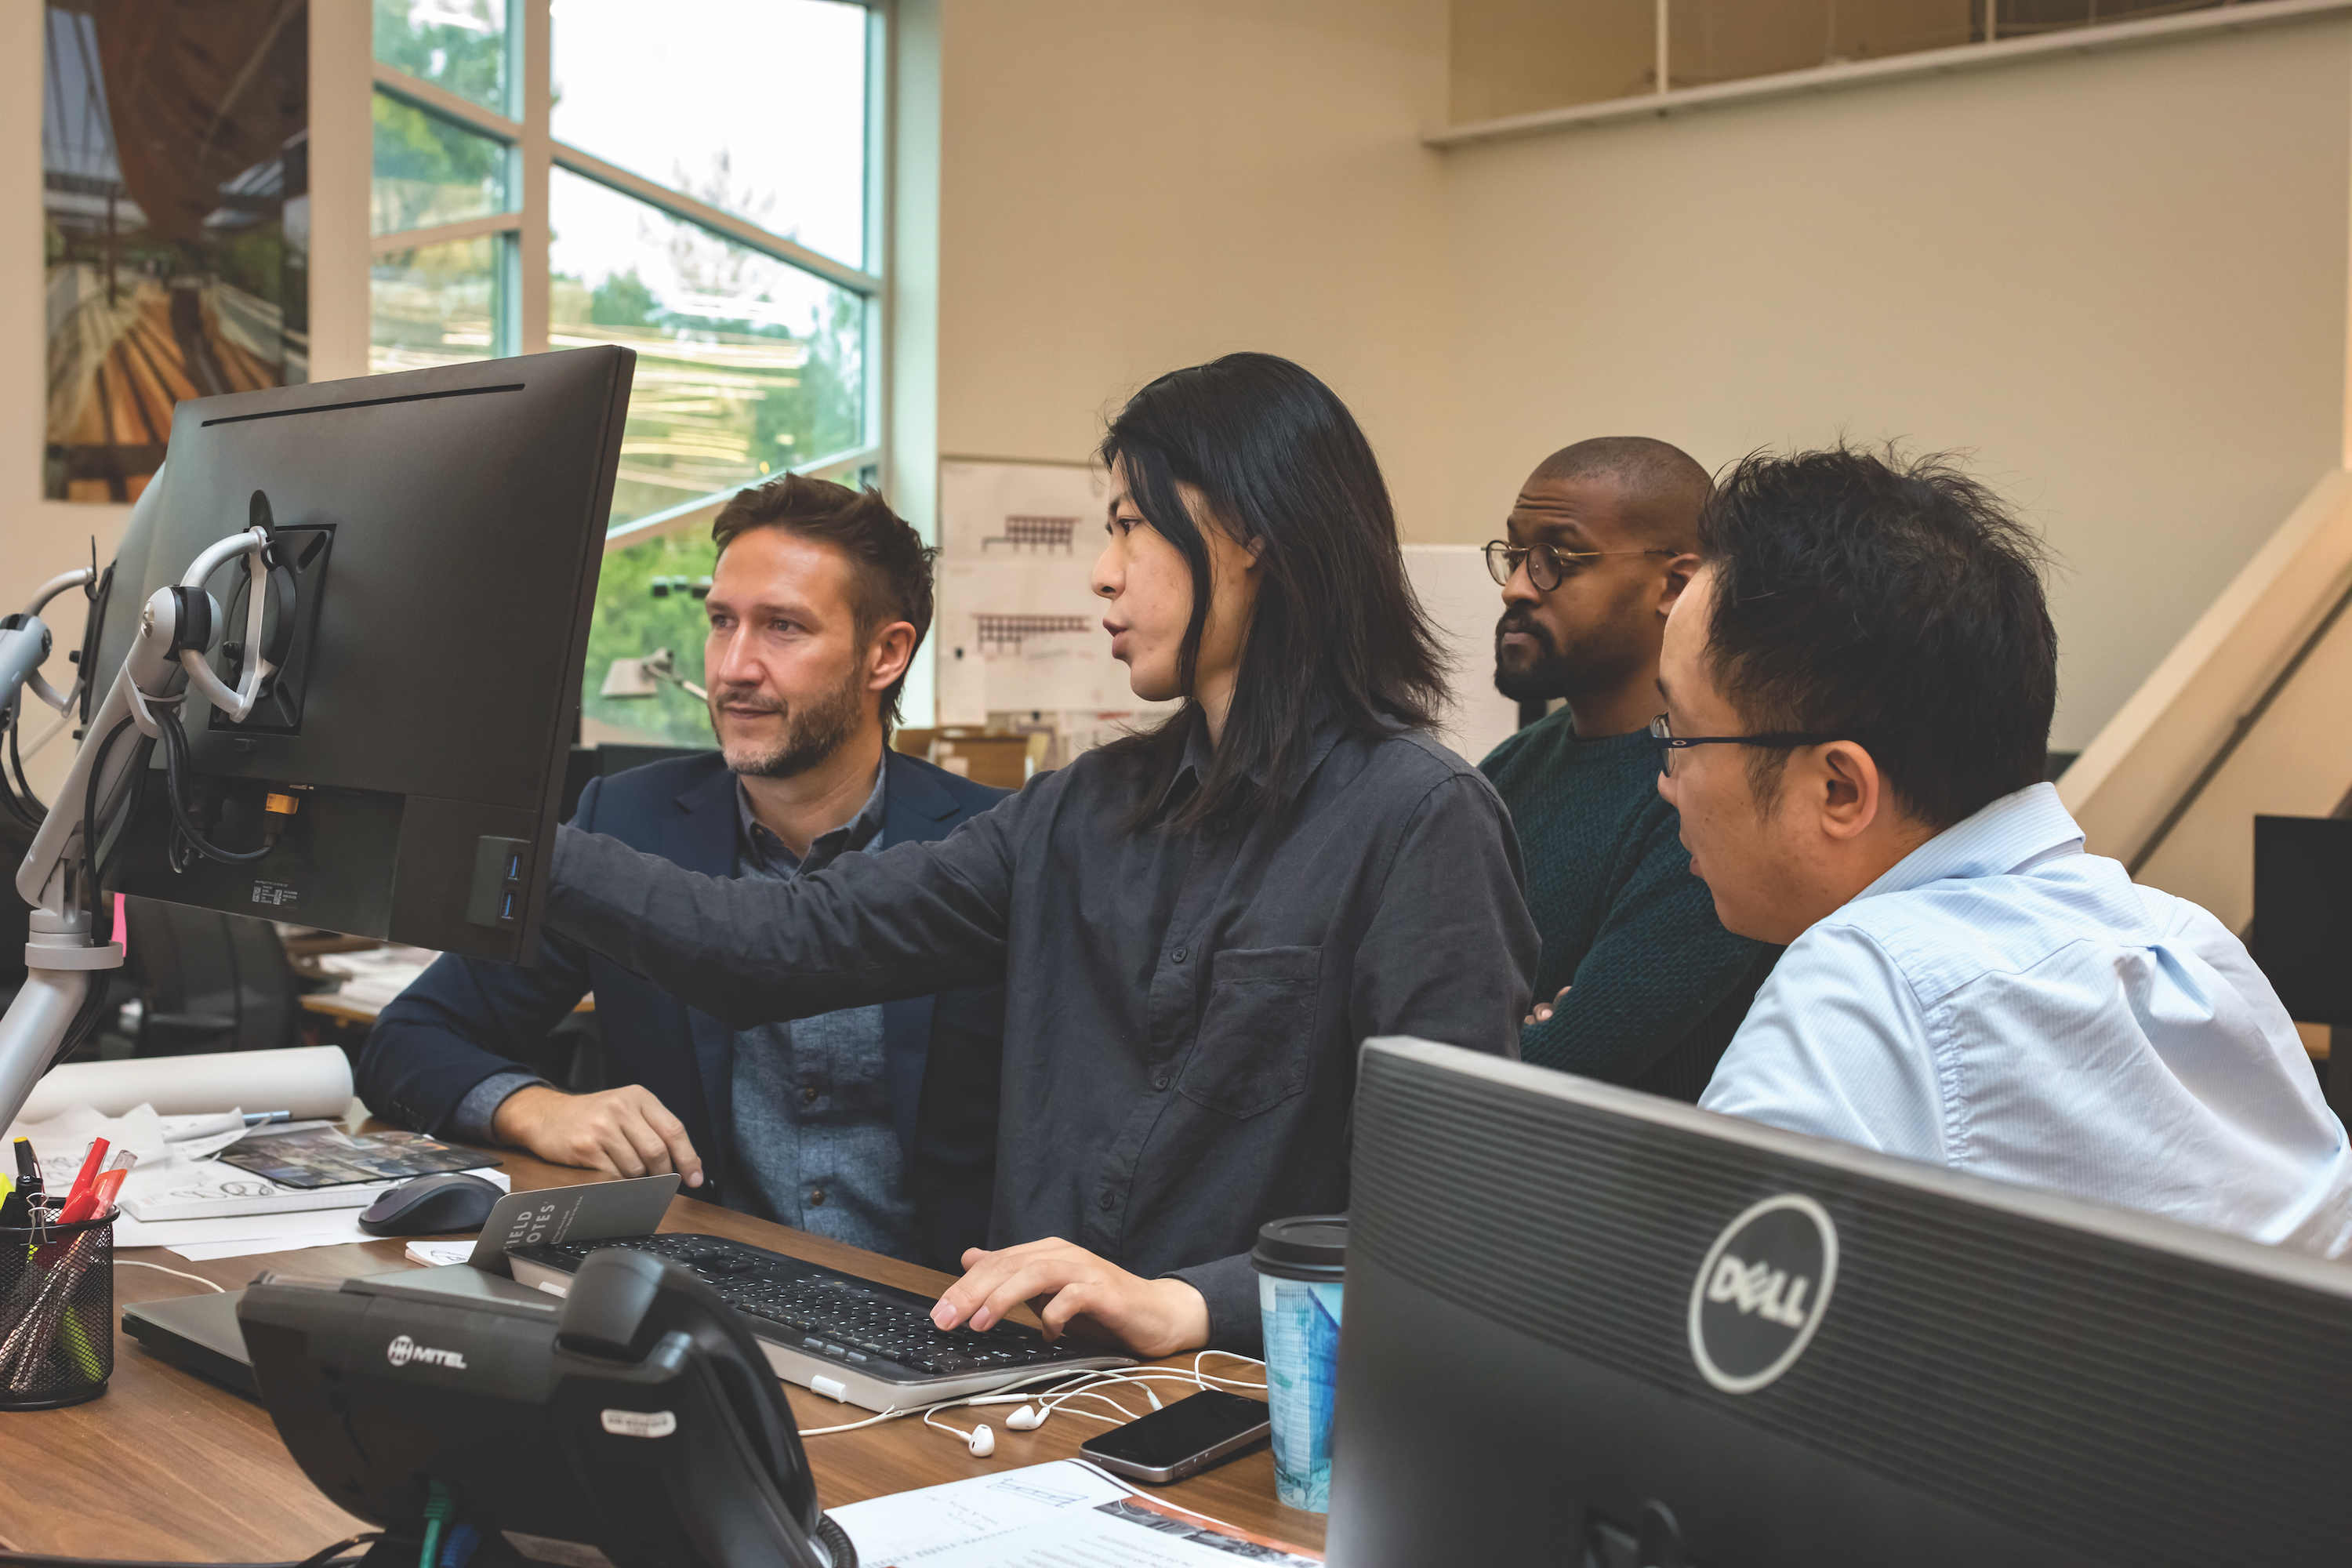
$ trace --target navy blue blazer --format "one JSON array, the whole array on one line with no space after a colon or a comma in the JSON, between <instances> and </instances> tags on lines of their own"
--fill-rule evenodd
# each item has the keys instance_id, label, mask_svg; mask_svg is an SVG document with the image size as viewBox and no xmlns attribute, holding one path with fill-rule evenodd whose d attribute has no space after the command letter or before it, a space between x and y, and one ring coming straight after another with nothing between
<instances>
[{"instance_id":1,"label":"navy blue blazer","mask_svg":"<svg viewBox=\"0 0 2352 1568\"><path fill-rule=\"evenodd\" d=\"M733 1030L609 961L551 933L531 968L445 954L381 1013L361 1057L356 1089L376 1116L422 1131L436 1131L472 1089L516 1062L593 991L606 1088L642 1083L678 1117L705 1164L706 1184L688 1195L724 1204L732 1178ZM993 1181L1003 1004L1002 984L885 1004L884 1039L893 1121L907 1157L910 1187L928 1263L954 1272L963 1248L985 1244ZM738 827L735 778L718 753L661 762L590 783L577 805L573 824L713 877L735 876ZM1006 794L896 752L887 759L887 811L878 847L943 837L965 818L988 810Z\"/></svg>"}]
</instances>

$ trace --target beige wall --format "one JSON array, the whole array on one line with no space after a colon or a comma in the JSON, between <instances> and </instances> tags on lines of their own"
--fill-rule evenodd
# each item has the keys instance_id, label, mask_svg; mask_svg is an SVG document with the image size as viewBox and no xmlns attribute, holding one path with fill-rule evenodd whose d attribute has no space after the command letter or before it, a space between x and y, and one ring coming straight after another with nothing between
<instances>
[{"instance_id":1,"label":"beige wall","mask_svg":"<svg viewBox=\"0 0 2352 1568\"><path fill-rule=\"evenodd\" d=\"M1472 543L1492 536L1520 477L1548 449L1589 434L1653 433L1718 465L1758 445L1890 438L1960 450L2043 527L2067 563L2053 590L2066 665L2055 745L2082 747L2340 452L2352 103L2352 24L2318 22L1435 154L1415 142L1446 114L1446 8L1433 0L944 0L938 443L950 455L1070 458L1086 451L1106 407L1155 372L1243 346L1289 353L1328 377L1358 411L1389 468L1410 538Z\"/></svg>"},{"instance_id":2,"label":"beige wall","mask_svg":"<svg viewBox=\"0 0 2352 1568\"><path fill-rule=\"evenodd\" d=\"M1451 153L1444 181L1453 403L1461 417L1444 489L1459 506L1444 521L1465 539L1506 505L1519 471L1561 440L1611 431L1674 439L1712 467L1760 445L1900 437L1921 447L1957 447L2041 524L2067 563L2053 591L2064 664L2055 745L2078 750L2338 456L2344 381L2347 160L2352 136L2352 26L2332 21L1740 108Z\"/></svg>"},{"instance_id":3,"label":"beige wall","mask_svg":"<svg viewBox=\"0 0 2352 1568\"><path fill-rule=\"evenodd\" d=\"M1445 458L1431 429L1444 348L1437 206L1444 158L1417 142L1444 115L1446 9L1438 0L943 0L938 447L948 456L1077 459L1098 440L1104 414L1151 375L1241 348L1286 353L1322 374L1366 423L1407 517L1436 515Z\"/></svg>"}]
</instances>

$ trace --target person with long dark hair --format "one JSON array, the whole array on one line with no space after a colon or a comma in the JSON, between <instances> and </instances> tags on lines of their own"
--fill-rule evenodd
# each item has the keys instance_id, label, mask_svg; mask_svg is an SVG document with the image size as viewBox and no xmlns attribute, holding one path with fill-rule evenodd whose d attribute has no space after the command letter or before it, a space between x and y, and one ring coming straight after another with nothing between
<instances>
[{"instance_id":1,"label":"person with long dark hair","mask_svg":"<svg viewBox=\"0 0 2352 1568\"><path fill-rule=\"evenodd\" d=\"M546 924L738 1027L1001 981L1008 987L990 1249L972 1249L934 1321L987 1328L1029 1300L1055 1336L1076 1319L1146 1356L1255 1342L1259 1310L1246 1252L1265 1220L1345 1208L1356 1049L1366 1037L1403 1033L1512 1056L1539 949L1508 816L1485 777L1425 733L1444 685L1437 645L1406 581L1390 500L1370 445L1339 399L1297 364L1246 353L1160 376L1135 395L1110 426L1100 453L1112 476L1107 543L1093 573L1113 646L1139 697L1183 701L1159 727L1087 753L940 839L842 859L793 883L707 879L596 836L565 830L554 858Z\"/></svg>"}]
</instances>

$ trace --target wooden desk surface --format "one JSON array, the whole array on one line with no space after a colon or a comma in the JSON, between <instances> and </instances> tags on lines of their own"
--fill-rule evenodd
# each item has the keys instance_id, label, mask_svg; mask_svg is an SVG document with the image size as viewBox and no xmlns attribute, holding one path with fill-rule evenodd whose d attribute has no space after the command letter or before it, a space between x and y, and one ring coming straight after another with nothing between
<instances>
[{"instance_id":1,"label":"wooden desk surface","mask_svg":"<svg viewBox=\"0 0 2352 1568\"><path fill-rule=\"evenodd\" d=\"M306 993L299 998L302 1010L316 1015L352 1023L373 1025L381 1010L377 1005L346 999L336 993ZM593 996L583 998L573 1009L573 1013L594 1013L595 1007Z\"/></svg>"},{"instance_id":2,"label":"wooden desk surface","mask_svg":"<svg viewBox=\"0 0 2352 1568\"><path fill-rule=\"evenodd\" d=\"M0 1545L18 1551L116 1559L254 1562L297 1560L365 1527L320 1494L295 1465L262 1406L147 1352L117 1329L115 1373L105 1395L63 1411L0 1413ZM998 1406L947 1415L962 1426L986 1417L998 1435L994 1457L975 1459L953 1438L909 1419L803 1441L824 1507L1076 1455L1079 1443L1106 1426L1064 1413L1033 1433L1009 1431ZM1318 1552L1324 1542L1324 1518L1282 1507L1274 1498L1271 1456L1265 1448L1187 1481L1149 1489L1176 1504ZM684 1198L674 1201L662 1229L721 1235L931 1294L943 1288L949 1277ZM263 1268L310 1278L345 1278L402 1268L404 1240L382 1241L196 1263L159 1248L123 1249L121 1258L151 1261L238 1289ZM116 1269L117 1309L133 1301L202 1293L198 1286L149 1268ZM500 1152L517 1191L604 1178ZM871 1413L783 1384L801 1426L815 1427L859 1419ZM1159 1384L1163 1400L1184 1391ZM1122 1401L1140 1411L1139 1394Z\"/></svg>"}]
</instances>

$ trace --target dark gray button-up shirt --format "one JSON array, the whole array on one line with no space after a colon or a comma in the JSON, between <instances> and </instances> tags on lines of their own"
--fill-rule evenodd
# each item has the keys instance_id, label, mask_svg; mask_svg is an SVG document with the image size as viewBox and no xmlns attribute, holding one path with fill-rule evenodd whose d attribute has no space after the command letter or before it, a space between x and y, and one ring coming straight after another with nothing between
<instances>
[{"instance_id":1,"label":"dark gray button-up shirt","mask_svg":"<svg viewBox=\"0 0 2352 1568\"><path fill-rule=\"evenodd\" d=\"M882 1007L877 1004L746 1029L736 1036L731 1103L735 1150L742 1190L734 1207L803 1230L904 1259L919 1257L914 1208L908 1186L905 1157L891 1116ZM738 876L787 881L820 871L842 855L862 850L883 833L889 762L887 751L872 791L856 817L814 839L806 858L799 858L753 816L747 790L738 780Z\"/></svg>"},{"instance_id":2,"label":"dark gray button-up shirt","mask_svg":"<svg viewBox=\"0 0 2352 1568\"><path fill-rule=\"evenodd\" d=\"M1510 822L1492 786L1465 762L1416 731L1359 737L1328 721L1312 732L1308 769L1282 813L1181 832L1122 826L1144 786L1131 763L1096 752L1047 776L940 840L849 857L791 883L710 879L569 827L558 837L548 924L738 1027L1003 980L1008 992L992 1246L1059 1236L1140 1275L1183 1277L1207 1300L1213 1345L1240 1349L1258 1341L1256 1290L1245 1254L1265 1220L1347 1208L1349 1124L1359 1044L1370 1035L1405 1034L1511 1056L1539 951ZM1166 805L1194 788L1210 755L1199 730Z\"/></svg>"}]
</instances>

